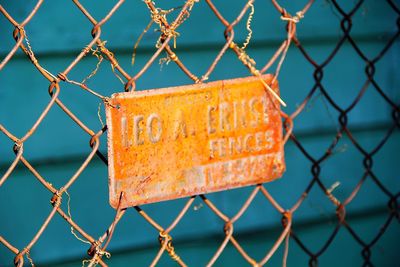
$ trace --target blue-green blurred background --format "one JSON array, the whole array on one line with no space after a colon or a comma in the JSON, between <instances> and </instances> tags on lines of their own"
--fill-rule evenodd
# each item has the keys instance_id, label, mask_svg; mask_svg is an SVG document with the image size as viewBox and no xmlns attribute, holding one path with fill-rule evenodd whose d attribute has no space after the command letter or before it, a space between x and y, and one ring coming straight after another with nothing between
<instances>
[{"instance_id":1,"label":"blue-green blurred background","mask_svg":"<svg viewBox=\"0 0 400 267\"><path fill-rule=\"evenodd\" d=\"M52 0L44 2L25 30L37 58L46 69L54 74L61 73L91 40L92 25L71 1ZM79 167L90 152L89 137L58 106L54 106L35 133L24 145L24 156L54 186L61 187ZM362 243L370 244L390 215L387 205L389 198L369 176L358 193L346 209L346 221L363 241L356 241L344 226L318 258L319 266L362 266ZM20 164L0 189L0 234L20 249L28 244L51 210L49 201L52 195ZM0 123L17 136L23 136L35 121L49 100L48 89L49 82L37 71L24 54L18 52L0 73ZM148 10L142 1L129 0L125 2L102 28L102 38L124 69L132 75L138 72L153 54L159 34L154 25L144 37L138 48L135 65L130 66L134 43L151 19ZM114 218L114 211L108 204L107 166L96 157L69 190L72 217L83 229L96 238L102 235ZM178 30L176 53L191 71L199 76L203 74L224 44L223 27L204 0L200 0L193 8L190 16ZM176 252L191 266L204 266L224 239L223 223L200 199L196 199L194 205L172 233ZM111 266L145 266L150 264L159 249L158 233L132 208L122 219L115 232L109 247L112 257L106 261ZM352 18L351 36L368 59L374 59L399 30L399 16L385 0L365 0ZM342 16L330 0L318 0L297 26L299 39L309 55L319 64L327 59L343 35L340 25ZM303 111L294 121L294 132L304 148L314 159L319 159L328 148L339 128L339 114L317 89ZM351 105L367 79L365 71L367 64L356 52L349 41L345 41L336 55L323 69L322 85L340 108L345 109ZM309 195L294 215L293 230L311 252L316 253L322 249L338 223L334 205L315 184ZM262 258L282 231L281 216L260 193L244 215L235 225L235 236L249 253L257 259ZM348 115L348 127L361 146L369 153L375 148L393 125L392 109L371 84L357 105ZM80 266L89 246L76 239L70 232L70 226L57 214L30 253L36 266ZM334 194L341 202L347 198L364 174L363 156L345 134L330 158L322 163L320 178L326 187L339 182ZM252 24L253 36L247 51L256 61L259 68L263 66L286 37L285 24L269 0L257 0ZM286 174L280 179L265 186L283 208L291 208L312 180L311 163L294 143L290 141L285 148L287 167ZM292 113L305 99L315 84L313 76L315 69L294 44L289 51L280 76L281 95L288 105L284 112ZM372 158L374 175L394 195L400 191L399 163L400 139L398 127L385 144ZM389 99L400 105L400 44L398 39L375 65L374 79ZM98 114L99 99L76 86L62 83L59 97L83 122L96 131L102 127ZM394 218L378 241L371 246L371 262L376 266L400 266L398 259L400 234L399 219ZM160 66L157 60L135 84L138 90L193 83L173 62ZM122 91L124 87L112 71L109 62L104 60L97 74L87 82L89 87L105 96ZM233 216L244 202L252 187L207 195L211 200L228 215ZM209 79L217 80L251 75L231 50L226 52ZM168 226L184 205L186 200L176 200L142 207L163 226ZM0 15L0 59L4 57L15 43L12 37L13 27ZM18 22L26 17L34 5L34 1L0 1ZM14 158L13 143L4 135L0 133L0 174L4 173ZM247 266L246 262L232 245L228 244L215 266ZM288 266L306 266L311 258L294 240L290 238ZM67 76L79 82L96 67L97 57L88 55ZM215 0L215 4L229 21L233 20L247 2ZM84 6L98 20L105 16L116 1L83 1ZM306 1L281 0L281 4L292 14L301 9ZM14 255L0 244L0 266L11 266ZM246 37L246 15L235 29L235 41L240 44ZM283 251L281 247L269 261L271 266L282 266ZM182 5L183 1L157 1L156 5L166 9ZM352 0L337 1L346 13L357 4ZM160 261L160 266L176 266L166 253ZM100 151L106 154L106 136L102 135ZM167 16L171 20L178 12L174 12ZM104 120L103 108L99 111ZM399 7L399 1L391 1Z\"/></svg>"}]
</instances>

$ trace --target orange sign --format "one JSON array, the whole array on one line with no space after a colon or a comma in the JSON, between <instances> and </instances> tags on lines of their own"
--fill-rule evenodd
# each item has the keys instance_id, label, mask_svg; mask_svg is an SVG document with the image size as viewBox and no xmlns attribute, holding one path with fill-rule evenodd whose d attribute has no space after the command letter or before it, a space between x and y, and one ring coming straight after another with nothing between
<instances>
[{"instance_id":1,"label":"orange sign","mask_svg":"<svg viewBox=\"0 0 400 267\"><path fill-rule=\"evenodd\" d=\"M122 193L120 208L200 194L270 181L281 176L285 169L282 139L282 125L278 101L268 93L259 78L250 77L208 83L153 90L117 93L112 96L106 108L108 134L109 184L111 205L116 208ZM270 74L262 77L269 84L272 78ZM278 93L277 82L272 88Z\"/></svg>"}]
</instances>

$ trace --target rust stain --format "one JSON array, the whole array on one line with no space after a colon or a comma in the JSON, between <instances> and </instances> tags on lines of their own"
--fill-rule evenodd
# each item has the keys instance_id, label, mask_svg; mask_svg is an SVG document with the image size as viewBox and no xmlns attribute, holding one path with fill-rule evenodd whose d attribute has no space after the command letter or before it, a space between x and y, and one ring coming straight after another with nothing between
<instances>
[{"instance_id":1,"label":"rust stain","mask_svg":"<svg viewBox=\"0 0 400 267\"><path fill-rule=\"evenodd\" d=\"M114 94L106 108L108 131L109 180L110 196L110 203L115 209L118 204L120 193L124 192L121 207L126 207L172 199L271 181L281 176L285 169L282 135L282 125L279 104L265 89L258 77L248 77L200 84L152 90L121 93ZM272 79L272 75L266 75L262 78L269 84ZM277 83L271 86L279 94Z\"/></svg>"}]
</instances>

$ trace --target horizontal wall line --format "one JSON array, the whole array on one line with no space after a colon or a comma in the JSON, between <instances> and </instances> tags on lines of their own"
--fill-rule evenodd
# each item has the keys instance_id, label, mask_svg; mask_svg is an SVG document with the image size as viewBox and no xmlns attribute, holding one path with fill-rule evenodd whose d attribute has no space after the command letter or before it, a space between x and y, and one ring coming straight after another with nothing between
<instances>
[{"instance_id":1,"label":"horizontal wall line","mask_svg":"<svg viewBox=\"0 0 400 267\"><path fill-rule=\"evenodd\" d=\"M179 43L178 39L178 48L175 52L186 52L216 50L222 49L223 41L219 42L199 44L198 42L194 43ZM386 42L396 33L392 32L384 32L377 35L352 35L352 39L356 39L356 43L377 43ZM335 43L337 43L341 37L341 35L337 36L332 36L313 38L308 37L304 38L299 37L299 39L303 45L325 45ZM47 58L77 55L81 50L74 49L66 50L39 51L35 52L34 45L32 43L36 57ZM250 44L251 49L278 47L284 39L275 39L273 40L255 40ZM116 52L120 55L130 54L134 51L131 46L127 47L115 47L111 46L108 47L111 51ZM137 54L143 53L144 54L154 53L156 48L152 45L147 44L138 47ZM21 52L17 52L12 58L17 59L26 58L26 55ZM8 52L0 51L0 58L4 58ZM242 42L245 40L234 40L237 42ZM398 38L395 42L400 42Z\"/></svg>"},{"instance_id":2,"label":"horizontal wall line","mask_svg":"<svg viewBox=\"0 0 400 267\"><path fill-rule=\"evenodd\" d=\"M66 165L67 164L73 164L82 163L86 159L87 155L85 154L80 154L76 155L66 155L65 157L36 159L32 160L27 159L31 165L35 167L39 167L49 165L53 167ZM323 129L317 128L319 129L310 129L299 131L295 131L296 137L302 139L308 139L317 137L332 136L332 139L337 132L335 128L329 128ZM392 127L393 124L387 122L384 122L371 125L348 126L352 133L381 132L385 132ZM4 172L9 166L12 162L0 162L0 174ZM26 168L20 162L17 166L14 172L24 171ZM100 160L95 155L94 160ZM106 151L100 151L105 155L106 155Z\"/></svg>"},{"instance_id":3,"label":"horizontal wall line","mask_svg":"<svg viewBox=\"0 0 400 267\"><path fill-rule=\"evenodd\" d=\"M236 237L240 236L239 240L243 243L247 241L256 239L260 236L267 236L271 233L280 233L283 229L279 222L276 225L268 227L235 232ZM184 246L190 245L194 242L206 248L209 243L222 242L221 238L222 234L210 234L206 235L198 235L193 238L182 238L178 240L174 240L174 246L179 247L181 251L184 250ZM361 221L368 218L381 216L388 213L388 209L385 207L379 206L346 214L346 221L353 220ZM337 222L337 218L325 218L321 219L313 219L299 220L293 225L293 229L297 232L317 227L322 225L331 224L333 219ZM118 249L112 252L113 258L120 256L137 253L139 254L149 250L158 251L160 245L153 245L157 242L155 241L150 244L142 245ZM46 265L52 265L57 266L60 264L71 264L80 263L83 259L79 257L74 257L76 258L64 259L60 261L45 262Z\"/></svg>"}]
</instances>

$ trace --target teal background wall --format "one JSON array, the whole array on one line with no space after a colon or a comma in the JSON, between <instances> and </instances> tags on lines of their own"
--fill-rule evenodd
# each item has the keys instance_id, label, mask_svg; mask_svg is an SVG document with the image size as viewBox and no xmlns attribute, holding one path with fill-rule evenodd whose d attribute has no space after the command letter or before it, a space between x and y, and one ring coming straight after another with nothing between
<instances>
[{"instance_id":1,"label":"teal background wall","mask_svg":"<svg viewBox=\"0 0 400 267\"><path fill-rule=\"evenodd\" d=\"M45 1L26 29L32 48L41 64L54 74L63 70L91 39L91 24L70 1ZM62 186L77 169L90 151L89 138L59 107L54 106L37 131L25 144L24 155L38 171L56 187ZM0 190L0 234L21 249L29 242L51 210L49 202L51 195L21 163ZM19 51L0 73L0 122L17 136L22 136L30 128L49 100L48 83ZM159 32L151 30L144 37L138 49L135 66L130 64L134 43L151 18L143 1L126 1L102 28L102 38L124 68L131 74L136 73L152 55ZM114 211L108 204L107 167L96 157L69 190L72 218L95 238L102 235L114 218ZM177 54L191 71L199 75L204 73L224 43L223 28L204 0L194 6L190 17L179 29L180 36L177 40ZM223 240L223 223L197 198L194 205L172 233L177 253L191 266L204 266ZM109 247L112 256L107 262L111 266L144 266L150 264L158 249L157 232L132 209L128 211L118 226ZM354 16L351 35L365 54L372 59L399 30L399 16L385 1L365 0ZM327 58L343 34L340 28L341 16L329 0L320 0L315 3L298 26L298 37L309 54L319 63ZM339 128L338 113L318 91L294 122L294 132L305 148L313 157L318 158L325 152ZM255 258L261 258L269 249L282 230L280 222L282 216L259 194L248 210L235 225L235 235ZM350 105L367 79L365 72L366 63L359 57L347 40L330 63L325 68L322 83L332 98L344 109ZM70 232L70 226L57 214L30 253L37 266L80 266L89 246L76 239ZM316 185L294 216L293 229L311 251L318 252L332 233L337 223L334 206ZM371 151L387 133L393 123L391 108L373 87L369 87L356 107L348 116L348 127L366 151ZM390 215L387 206L389 197L368 177L357 196L347 207L347 221L365 243L370 243ZM334 150L334 155L322 164L321 180L328 187L336 182L340 182L334 193L339 200L346 199L364 174L363 156L345 135ZM256 1L252 27L254 34L247 52L262 66L272 55L286 35L285 24L269 1ZM289 208L295 203L312 179L311 169L312 164L293 143L289 142L285 148L287 171L281 179L265 185L283 207ZM302 103L315 83L313 76L314 69L294 45L289 51L280 76L281 95L288 105L284 112L291 113ZM400 193L399 170L400 135L398 127L384 146L373 157L373 172L393 195ZM362 247L343 226L330 245L319 258L319 266L359 266L363 264ZM398 37L393 45L376 65L375 79L385 93L398 105L400 101L400 43ZM91 129L101 129L101 124L97 114L100 100L77 87L69 84L62 84L60 97ZM397 255L400 235L399 219L395 217L380 240L371 247L371 261L377 266L400 266ZM137 83L138 90L193 83L173 62L161 67L156 61ZM105 60L96 76L87 82L89 86L105 96L123 90L123 86L112 72L109 62ZM227 214L234 215L250 192L251 187L207 195ZM238 60L232 51L228 51L211 75L210 80L249 76L249 72ZM142 208L164 226L168 226L186 200L175 200L146 206ZM0 59L13 47L12 28L4 17L0 16ZM23 19L33 7L33 1L0 1L18 21ZM310 258L295 241L290 239L288 266L306 266ZM0 133L0 174L4 173L13 159L12 142ZM245 266L245 262L233 246L229 244L215 266ZM81 80L93 70L97 62L95 57L86 56L69 75L70 79ZM115 1L82 1L95 18L100 19L113 7ZM230 21L235 17L247 1L216 1L216 5ZM0 245L0 266L10 266L14 255ZM247 34L244 21L235 28L236 41L243 41ZM300 9L304 1L286 1L281 2L292 13ZM281 266L283 252L281 247L271 259L270 266ZM181 5L182 1L157 1L157 5L167 8ZM164 255L159 266L175 266L174 262ZM340 1L346 11L355 5L355 1ZM100 150L106 154L106 138L103 134Z\"/></svg>"}]
</instances>

